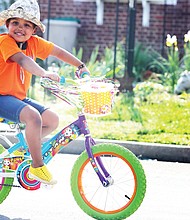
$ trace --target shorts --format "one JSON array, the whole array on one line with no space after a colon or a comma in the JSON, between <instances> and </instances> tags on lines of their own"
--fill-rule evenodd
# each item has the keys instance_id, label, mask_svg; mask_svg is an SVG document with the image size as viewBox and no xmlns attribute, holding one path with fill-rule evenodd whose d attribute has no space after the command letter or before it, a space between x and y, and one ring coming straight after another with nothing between
<instances>
[{"instance_id":1,"label":"shorts","mask_svg":"<svg viewBox=\"0 0 190 220\"><path fill-rule=\"evenodd\" d=\"M29 105L33 107L38 110L41 115L47 108L36 101L32 99L28 98L24 99L25 100L20 100L13 96L5 95L0 95L0 117L4 118L17 123L20 123L20 118L19 120L21 110L26 106Z\"/></svg>"}]
</instances>

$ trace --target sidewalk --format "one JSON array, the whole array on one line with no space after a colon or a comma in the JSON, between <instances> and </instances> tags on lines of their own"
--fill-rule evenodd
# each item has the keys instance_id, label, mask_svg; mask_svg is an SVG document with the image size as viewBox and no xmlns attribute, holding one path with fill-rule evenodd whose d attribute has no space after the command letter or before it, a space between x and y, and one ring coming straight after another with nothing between
<instances>
[{"instance_id":1,"label":"sidewalk","mask_svg":"<svg viewBox=\"0 0 190 220\"><path fill-rule=\"evenodd\" d=\"M84 213L77 205L72 195L70 188L70 176L73 165L77 159L78 155L68 154L59 154L50 162L49 167L58 182L52 189L42 188L32 191L19 188L13 188L8 197L0 206L0 220L95 220ZM190 218L189 200L190 190L189 184L190 180L190 164L184 163L163 162L152 160L140 160L145 172L147 180L147 188L145 197L142 204L136 212L125 220L189 220ZM91 182L90 177L86 183Z\"/></svg>"}]
</instances>

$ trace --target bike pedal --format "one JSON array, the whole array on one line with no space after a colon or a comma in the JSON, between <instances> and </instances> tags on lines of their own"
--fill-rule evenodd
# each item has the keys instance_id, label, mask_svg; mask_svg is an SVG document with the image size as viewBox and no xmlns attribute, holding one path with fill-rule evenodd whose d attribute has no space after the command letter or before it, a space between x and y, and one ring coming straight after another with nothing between
<instances>
[{"instance_id":1,"label":"bike pedal","mask_svg":"<svg viewBox=\"0 0 190 220\"><path fill-rule=\"evenodd\" d=\"M48 189L49 190L53 189L54 185L44 184L46 183L41 183L41 188Z\"/></svg>"}]
</instances>

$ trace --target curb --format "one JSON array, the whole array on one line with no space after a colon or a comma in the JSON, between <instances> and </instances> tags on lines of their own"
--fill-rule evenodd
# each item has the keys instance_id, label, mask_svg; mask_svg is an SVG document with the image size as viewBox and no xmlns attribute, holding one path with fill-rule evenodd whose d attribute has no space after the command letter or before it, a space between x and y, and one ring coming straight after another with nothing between
<instances>
[{"instance_id":1,"label":"curb","mask_svg":"<svg viewBox=\"0 0 190 220\"><path fill-rule=\"evenodd\" d=\"M126 148L132 152L140 159L153 159L161 161L175 162L190 163L190 146L181 145L163 144L153 143L143 142L123 141L115 140L99 139L95 139L96 144L105 143L119 144L120 145ZM84 137L80 137L75 140L69 143L66 147L62 149L59 153L66 154L80 154L85 150L84 141ZM16 143L16 139L12 136L8 136L8 138L12 143ZM1 140L0 139L0 143L7 147L6 143Z\"/></svg>"},{"instance_id":2,"label":"curb","mask_svg":"<svg viewBox=\"0 0 190 220\"><path fill-rule=\"evenodd\" d=\"M126 141L109 140L101 139L95 139L96 144L103 143L108 143L119 144L133 152L139 159L155 159L161 161L190 163L190 148L189 146L179 145L158 144L154 143ZM59 152L61 153L74 154L78 154L83 153L81 152L85 150L84 144L84 140L79 138L78 139L72 142L66 147Z\"/></svg>"}]
</instances>

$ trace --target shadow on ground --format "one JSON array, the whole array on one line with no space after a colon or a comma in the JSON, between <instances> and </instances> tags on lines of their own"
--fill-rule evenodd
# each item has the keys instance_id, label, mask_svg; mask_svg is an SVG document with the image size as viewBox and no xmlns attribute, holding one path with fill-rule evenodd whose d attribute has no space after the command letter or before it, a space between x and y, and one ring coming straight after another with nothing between
<instances>
[{"instance_id":1,"label":"shadow on ground","mask_svg":"<svg viewBox=\"0 0 190 220\"><path fill-rule=\"evenodd\" d=\"M30 219L16 218L11 219L8 217L1 215L0 216L0 220L30 220Z\"/></svg>"}]
</instances>

